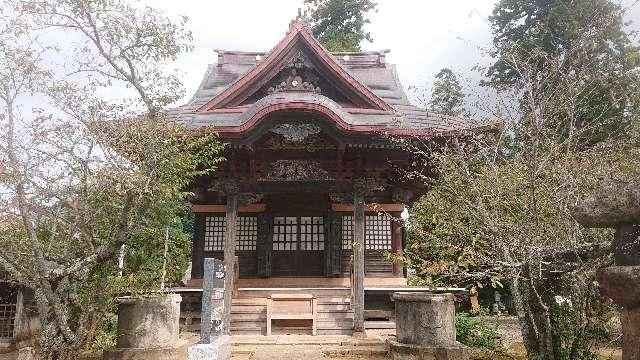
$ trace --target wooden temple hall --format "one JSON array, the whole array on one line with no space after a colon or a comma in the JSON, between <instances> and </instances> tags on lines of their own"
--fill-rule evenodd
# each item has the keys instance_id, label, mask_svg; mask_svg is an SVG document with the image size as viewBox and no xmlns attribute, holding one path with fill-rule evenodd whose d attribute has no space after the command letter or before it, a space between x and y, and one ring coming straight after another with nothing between
<instances>
[{"instance_id":1,"label":"wooden temple hall","mask_svg":"<svg viewBox=\"0 0 640 360\"><path fill-rule=\"evenodd\" d=\"M172 119L200 131L215 130L227 145L224 163L210 176L198 179L192 186L197 196L193 204L195 219L191 278L182 293L184 298L201 292L204 257L224 258L225 243L232 239L227 255L236 257L239 276L234 294L231 329L233 333L264 334L279 331L307 331L319 334L338 334L364 330L370 319L389 320L391 313L390 293L406 286L406 270L388 260L387 253L402 252L404 239L400 216L405 207L425 192L424 186L404 176L412 161L412 154L398 146L397 138L417 137L435 141L443 137L456 135L470 128L466 120L429 113L410 104L399 81L395 66L384 61L388 51L347 53L330 53L316 40L304 20L295 19L285 37L269 52L218 51L217 63L210 65L196 93L188 103L169 112ZM184 312L186 325L197 323L197 299ZM227 220L235 218L235 228L226 228Z\"/></svg>"}]
</instances>

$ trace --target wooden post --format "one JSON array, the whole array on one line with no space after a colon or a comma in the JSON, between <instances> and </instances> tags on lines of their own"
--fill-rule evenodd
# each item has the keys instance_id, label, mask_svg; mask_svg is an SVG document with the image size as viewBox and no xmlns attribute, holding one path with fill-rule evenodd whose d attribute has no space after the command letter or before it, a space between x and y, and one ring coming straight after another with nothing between
<instances>
[{"instance_id":1,"label":"wooden post","mask_svg":"<svg viewBox=\"0 0 640 360\"><path fill-rule=\"evenodd\" d=\"M24 332L23 325L23 321L26 321L24 307L24 301L23 288L19 288L17 295L16 304L14 325L13 332L13 340L21 340Z\"/></svg>"},{"instance_id":2,"label":"wooden post","mask_svg":"<svg viewBox=\"0 0 640 360\"><path fill-rule=\"evenodd\" d=\"M354 327L354 333L364 333L364 287L365 265L365 224L364 201L364 195L356 191L354 194L354 212L353 233L354 237L353 252L354 256L353 267L353 291Z\"/></svg>"},{"instance_id":3,"label":"wooden post","mask_svg":"<svg viewBox=\"0 0 640 360\"><path fill-rule=\"evenodd\" d=\"M202 279L204 274L204 243L206 214L201 213L194 213L194 230L192 242L192 262L191 279Z\"/></svg>"},{"instance_id":4,"label":"wooden post","mask_svg":"<svg viewBox=\"0 0 640 360\"><path fill-rule=\"evenodd\" d=\"M392 220L392 252L398 255L403 253L402 245L402 227L400 218L400 214L394 214L394 218ZM403 277L403 270L402 265L394 262L393 265L393 273L394 277Z\"/></svg>"},{"instance_id":5,"label":"wooden post","mask_svg":"<svg viewBox=\"0 0 640 360\"><path fill-rule=\"evenodd\" d=\"M230 335L231 323L231 311L233 294L235 287L235 259L236 231L238 200L238 193L227 194L226 217L226 227L224 247L224 263L225 269L224 294L224 305L223 328L222 335Z\"/></svg>"}]
</instances>

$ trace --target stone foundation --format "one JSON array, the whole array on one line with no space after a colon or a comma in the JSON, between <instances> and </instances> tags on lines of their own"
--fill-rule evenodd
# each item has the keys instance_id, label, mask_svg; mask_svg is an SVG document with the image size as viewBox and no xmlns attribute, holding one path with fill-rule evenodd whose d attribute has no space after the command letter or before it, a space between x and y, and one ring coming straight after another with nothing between
<instances>
[{"instance_id":1,"label":"stone foundation","mask_svg":"<svg viewBox=\"0 0 640 360\"><path fill-rule=\"evenodd\" d=\"M137 348L113 349L105 350L103 353L103 360L184 360L187 354L184 346L188 343L185 341L176 343L174 347L151 349Z\"/></svg>"},{"instance_id":2,"label":"stone foundation","mask_svg":"<svg viewBox=\"0 0 640 360\"><path fill-rule=\"evenodd\" d=\"M470 357L469 352L470 354L469 348L459 344L448 346L434 347L418 345L404 344L391 340L388 342L391 358L393 360L468 360Z\"/></svg>"},{"instance_id":3,"label":"stone foundation","mask_svg":"<svg viewBox=\"0 0 640 360\"><path fill-rule=\"evenodd\" d=\"M231 337L227 335L223 335L215 338L214 342L207 344L199 344L189 347L187 355L187 360L229 360L231 357Z\"/></svg>"}]
</instances>

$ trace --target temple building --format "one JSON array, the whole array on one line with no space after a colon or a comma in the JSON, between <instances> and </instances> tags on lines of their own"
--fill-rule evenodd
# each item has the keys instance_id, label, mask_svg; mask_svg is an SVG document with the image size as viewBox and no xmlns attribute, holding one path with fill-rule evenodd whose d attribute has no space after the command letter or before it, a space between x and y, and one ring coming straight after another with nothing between
<instances>
[{"instance_id":1,"label":"temple building","mask_svg":"<svg viewBox=\"0 0 640 360\"><path fill-rule=\"evenodd\" d=\"M227 145L224 153L225 161L212 175L198 179L193 185L195 224L192 253L192 273L187 287L198 290L202 285L204 257L224 258L226 241L231 235L236 245L226 252L238 258L239 277L233 305L232 332L237 333L265 333L271 325L266 303L275 294L310 294L315 300L313 327L320 334L347 333L364 330L367 317L384 317L389 292L406 286L406 270L388 260L387 254L402 251L405 242L400 213L427 190L424 183L406 176L417 158L398 140L418 139L436 144L447 138L481 130L468 120L435 114L411 105L400 83L395 66L386 62L387 51L343 53L330 53L317 41L305 21L297 19L292 22L286 35L270 52L218 51L218 62L209 66L197 91L188 103L170 112L171 118L194 129L215 130ZM294 317L282 327L299 328L309 326ZM236 218L236 229L228 229L225 225L229 217Z\"/></svg>"}]
</instances>

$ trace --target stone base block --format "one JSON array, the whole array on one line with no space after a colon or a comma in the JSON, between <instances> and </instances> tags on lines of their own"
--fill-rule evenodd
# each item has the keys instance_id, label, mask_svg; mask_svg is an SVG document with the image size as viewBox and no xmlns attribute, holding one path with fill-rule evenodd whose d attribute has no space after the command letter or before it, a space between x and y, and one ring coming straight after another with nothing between
<instances>
[{"instance_id":1,"label":"stone base block","mask_svg":"<svg viewBox=\"0 0 640 360\"><path fill-rule=\"evenodd\" d=\"M31 347L25 347L18 349L18 351L17 360L35 360L37 359L35 350Z\"/></svg>"},{"instance_id":2,"label":"stone base block","mask_svg":"<svg viewBox=\"0 0 640 360\"><path fill-rule=\"evenodd\" d=\"M173 347L164 348L150 349L133 348L131 349L121 349L117 348L103 351L103 360L183 360L186 356L186 351L184 347L187 343L186 341L181 341Z\"/></svg>"},{"instance_id":3,"label":"stone base block","mask_svg":"<svg viewBox=\"0 0 640 360\"><path fill-rule=\"evenodd\" d=\"M197 344L189 347L187 353L187 360L229 360L231 357L231 337L226 335L217 337L209 344Z\"/></svg>"},{"instance_id":4,"label":"stone base block","mask_svg":"<svg viewBox=\"0 0 640 360\"><path fill-rule=\"evenodd\" d=\"M464 345L458 344L447 347L443 346L437 347L432 347L399 343L395 341L390 340L388 341L390 358L394 360L466 360L470 359L470 349Z\"/></svg>"}]
</instances>

